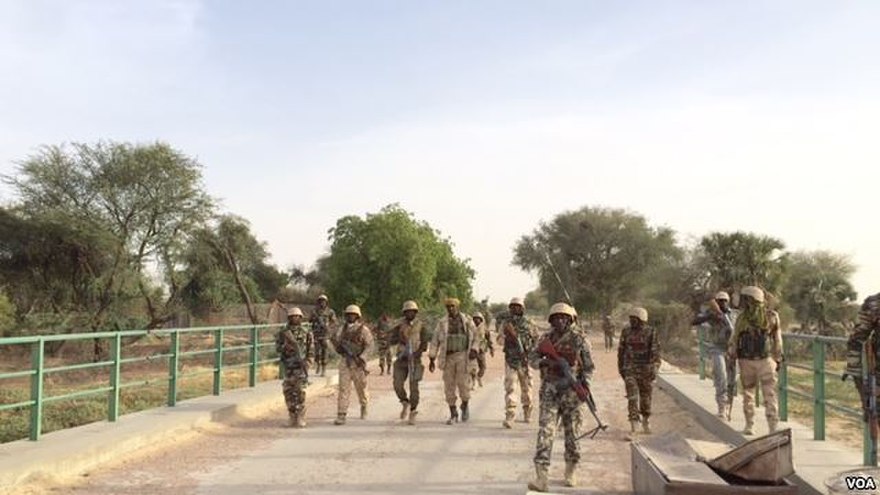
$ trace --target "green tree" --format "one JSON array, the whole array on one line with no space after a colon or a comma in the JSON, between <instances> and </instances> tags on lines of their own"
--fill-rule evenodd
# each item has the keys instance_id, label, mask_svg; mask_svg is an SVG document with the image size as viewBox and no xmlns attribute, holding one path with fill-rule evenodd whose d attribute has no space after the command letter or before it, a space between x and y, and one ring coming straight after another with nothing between
<instances>
[{"instance_id":1,"label":"green tree","mask_svg":"<svg viewBox=\"0 0 880 495\"><path fill-rule=\"evenodd\" d=\"M609 313L618 302L639 297L641 289L655 265L669 262L682 254L675 243L673 230L650 227L642 216L619 209L585 207L579 210L561 213L548 223L542 222L530 235L524 236L515 244L513 264L527 271L538 272L540 286L549 296L550 300L566 300L564 288L568 291L576 307L591 313Z\"/></svg>"},{"instance_id":2,"label":"green tree","mask_svg":"<svg viewBox=\"0 0 880 495\"><path fill-rule=\"evenodd\" d=\"M335 226L329 230L330 253L318 261L316 278L338 304L358 303L367 315L376 316L383 313L397 314L403 301L411 298L426 308L437 305L445 295L458 297L466 308L472 303L472 281L474 274L467 261L457 258L453 251L453 245L425 222L416 220L413 215L395 203L383 208L377 213L365 217L347 216L338 219Z\"/></svg>"},{"instance_id":3,"label":"green tree","mask_svg":"<svg viewBox=\"0 0 880 495\"><path fill-rule=\"evenodd\" d=\"M735 290L747 285L756 285L777 294L782 284L786 269L786 256L783 250L786 246L780 239L739 231L731 233L716 232L708 234L701 239L700 244L708 259L708 267L711 274L711 285L717 288Z\"/></svg>"},{"instance_id":4,"label":"green tree","mask_svg":"<svg viewBox=\"0 0 880 495\"><path fill-rule=\"evenodd\" d=\"M848 256L827 251L800 251L790 255L788 274L784 292L786 301L794 310L796 317L805 328L816 327L821 334L831 333L832 323L844 321L849 315L851 306L855 301L857 295L850 281L851 276L855 273L855 266Z\"/></svg>"}]
</instances>

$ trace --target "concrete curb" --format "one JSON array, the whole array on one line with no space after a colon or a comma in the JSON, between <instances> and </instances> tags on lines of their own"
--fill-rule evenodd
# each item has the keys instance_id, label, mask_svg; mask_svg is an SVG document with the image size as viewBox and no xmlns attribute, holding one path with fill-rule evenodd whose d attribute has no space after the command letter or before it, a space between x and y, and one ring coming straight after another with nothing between
<instances>
[{"instance_id":1,"label":"concrete curb","mask_svg":"<svg viewBox=\"0 0 880 495\"><path fill-rule=\"evenodd\" d=\"M21 440L0 445L0 494L12 494L27 483L46 481L52 483L63 482L90 470L117 462L133 454L158 450L197 434L212 424L227 422L237 418L257 417L284 404L279 379L249 388L232 390L217 396L206 396L179 402L177 406L152 409L124 415L115 423L103 421L46 434L39 442ZM333 369L324 377L311 377L306 393L313 394L338 384L338 373Z\"/></svg>"}]
</instances>

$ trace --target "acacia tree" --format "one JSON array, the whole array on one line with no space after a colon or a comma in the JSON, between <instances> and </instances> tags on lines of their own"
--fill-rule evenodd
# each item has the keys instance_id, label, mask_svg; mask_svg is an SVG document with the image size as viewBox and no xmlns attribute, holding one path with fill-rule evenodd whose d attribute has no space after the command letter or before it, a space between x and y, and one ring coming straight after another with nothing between
<instances>
[{"instance_id":1,"label":"acacia tree","mask_svg":"<svg viewBox=\"0 0 880 495\"><path fill-rule=\"evenodd\" d=\"M538 272L540 286L552 300L564 300L568 291L574 305L589 312L610 312L619 301L637 298L653 266L668 263L681 255L675 243L673 230L650 227L642 216L619 209L585 207L579 210L561 213L548 223L543 222L529 235L523 236L514 247L513 264L527 271Z\"/></svg>"},{"instance_id":2,"label":"acacia tree","mask_svg":"<svg viewBox=\"0 0 880 495\"><path fill-rule=\"evenodd\" d=\"M338 304L358 303L368 315L378 316L383 313L398 314L402 301L412 299L426 307L437 305L444 296L457 296L466 308L472 301L472 281L474 274L467 261L456 258L451 242L440 237L440 233L396 204L383 207L378 213L363 216L346 216L338 219L335 226L329 230L330 253L318 260L317 278Z\"/></svg>"}]
</instances>

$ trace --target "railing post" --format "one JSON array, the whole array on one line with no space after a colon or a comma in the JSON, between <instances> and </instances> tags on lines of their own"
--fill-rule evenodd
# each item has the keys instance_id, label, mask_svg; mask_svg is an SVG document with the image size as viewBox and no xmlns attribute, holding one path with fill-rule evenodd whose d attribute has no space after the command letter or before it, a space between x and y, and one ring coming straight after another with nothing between
<instances>
[{"instance_id":1,"label":"railing post","mask_svg":"<svg viewBox=\"0 0 880 495\"><path fill-rule=\"evenodd\" d=\"M705 354L706 354L704 338L704 329L703 325L698 325L697 328L698 339L699 357L699 380L706 380L706 363Z\"/></svg>"},{"instance_id":2,"label":"railing post","mask_svg":"<svg viewBox=\"0 0 880 495\"><path fill-rule=\"evenodd\" d=\"M215 330L214 374L213 385L213 395L220 395L222 389L222 385L221 381L222 377L222 362L223 340L223 328L219 328Z\"/></svg>"},{"instance_id":3,"label":"railing post","mask_svg":"<svg viewBox=\"0 0 880 495\"><path fill-rule=\"evenodd\" d=\"M180 348L179 331L175 330L171 333L169 367L169 378L168 397L167 404L171 407L176 406L178 391L178 381L179 359Z\"/></svg>"},{"instance_id":4,"label":"railing post","mask_svg":"<svg viewBox=\"0 0 880 495\"><path fill-rule=\"evenodd\" d=\"M787 362L784 358L780 364L778 390L778 413L780 421L788 421L788 373ZM785 348L786 340L784 337L782 342L783 350L783 357L786 356Z\"/></svg>"},{"instance_id":5,"label":"railing post","mask_svg":"<svg viewBox=\"0 0 880 495\"><path fill-rule=\"evenodd\" d=\"M117 332L113 338L111 350L111 356L113 363L110 370L110 383L111 389L109 393L108 408L108 421L113 422L117 421L119 414L120 384L120 375L121 367L120 363L121 355L121 335Z\"/></svg>"},{"instance_id":6,"label":"railing post","mask_svg":"<svg viewBox=\"0 0 880 495\"><path fill-rule=\"evenodd\" d=\"M250 338L251 342L250 355L249 380L249 387L255 387L257 382L257 372L258 350L258 330L255 326L250 329Z\"/></svg>"},{"instance_id":7,"label":"railing post","mask_svg":"<svg viewBox=\"0 0 880 495\"><path fill-rule=\"evenodd\" d=\"M816 337L813 338L813 361L814 383L814 440L825 440L825 434L825 344Z\"/></svg>"},{"instance_id":8,"label":"railing post","mask_svg":"<svg viewBox=\"0 0 880 495\"><path fill-rule=\"evenodd\" d=\"M31 363L34 373L31 380L31 399L33 402L30 412L30 440L35 441L39 440L42 431L43 385L44 361L44 338L38 338L40 339L32 345L32 356Z\"/></svg>"}]
</instances>

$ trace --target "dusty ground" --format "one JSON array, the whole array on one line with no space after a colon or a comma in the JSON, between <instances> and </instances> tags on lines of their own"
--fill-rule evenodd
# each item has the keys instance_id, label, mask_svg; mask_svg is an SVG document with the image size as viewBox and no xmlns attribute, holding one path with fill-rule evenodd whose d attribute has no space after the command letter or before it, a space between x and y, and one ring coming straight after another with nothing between
<instances>
[{"instance_id":1,"label":"dusty ground","mask_svg":"<svg viewBox=\"0 0 880 495\"><path fill-rule=\"evenodd\" d=\"M369 420L350 419L346 426L333 426L337 400L333 389L309 398L309 427L303 430L283 428L286 412L278 409L273 415L210 429L173 448L127 460L114 467L86 474L75 485L34 490L30 493L84 494L234 494L414 493L525 493L527 481L532 478L536 424L517 423L512 431L503 429L502 357L500 353L491 361L484 388L476 390L471 400L472 415L469 423L447 426L443 423L448 413L442 394L441 373L428 374L423 384L420 424L414 427L403 425L397 420L399 406L388 376L379 376L376 368L370 376L371 414ZM594 339L594 357L598 368L593 385L602 418L612 427L592 440L581 440L583 459L578 471L582 487L567 490L560 485L564 466L561 437L557 439L551 471L551 490L563 493L631 493L630 456L623 384L616 372L616 353L603 352L601 338ZM662 391L655 390L653 426L656 432L677 430L690 439L716 440ZM356 417L356 400L349 411Z\"/></svg>"}]
</instances>

